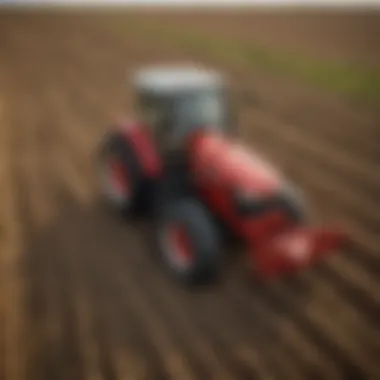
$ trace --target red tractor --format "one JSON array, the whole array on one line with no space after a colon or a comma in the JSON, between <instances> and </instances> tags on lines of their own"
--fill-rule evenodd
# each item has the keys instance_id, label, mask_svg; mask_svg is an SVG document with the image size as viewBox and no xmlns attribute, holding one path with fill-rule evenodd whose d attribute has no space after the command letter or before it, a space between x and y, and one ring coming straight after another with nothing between
<instances>
[{"instance_id":1,"label":"red tractor","mask_svg":"<svg viewBox=\"0 0 380 380\"><path fill-rule=\"evenodd\" d=\"M137 91L137 109L138 119L123 122L107 135L100 152L100 178L102 193L109 204L115 209L126 215L146 210L150 211L154 219L158 250L163 261L170 271L178 278L192 283L209 279L218 272L222 256L222 245L227 236L231 235L243 242L257 272L266 277L271 277L293 272L310 265L330 252L339 248L345 240L345 234L338 229L327 227L315 228L307 225L304 207L300 197L284 178L260 156L237 141L233 130L234 120L228 88L223 77L217 73L191 66L169 67L157 67L141 69L134 77L134 85Z\"/></svg>"}]
</instances>

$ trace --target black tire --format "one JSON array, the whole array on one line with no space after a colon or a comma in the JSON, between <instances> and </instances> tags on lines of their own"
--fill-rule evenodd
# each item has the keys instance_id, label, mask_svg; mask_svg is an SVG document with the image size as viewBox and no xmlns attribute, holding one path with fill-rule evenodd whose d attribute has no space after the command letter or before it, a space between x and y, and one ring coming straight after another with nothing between
<instances>
[{"instance_id":1,"label":"black tire","mask_svg":"<svg viewBox=\"0 0 380 380\"><path fill-rule=\"evenodd\" d=\"M111 133L106 136L100 150L97 171L98 169L102 195L109 208L126 217L136 214L140 209L140 205L143 203L141 199L143 185L145 184L143 171L140 165L133 148L129 142L119 133ZM119 161L124 169L126 177L128 175L128 182L130 190L124 198L111 195L112 189L112 185L107 183L108 178L103 178L103 173L108 164L111 159L115 159ZM106 173L104 177L108 177ZM106 190L109 186L109 191Z\"/></svg>"},{"instance_id":2,"label":"black tire","mask_svg":"<svg viewBox=\"0 0 380 380\"><path fill-rule=\"evenodd\" d=\"M170 272L174 277L187 284L203 284L214 279L219 270L221 254L219 234L217 229L212 219L206 209L198 202L191 198L183 198L181 199L175 199L164 204L157 216L157 224L156 228L158 247L161 259ZM191 262L182 267L176 262L175 258L177 254L168 241L168 231L174 226L181 226L188 239L189 247L191 251Z\"/></svg>"}]
</instances>

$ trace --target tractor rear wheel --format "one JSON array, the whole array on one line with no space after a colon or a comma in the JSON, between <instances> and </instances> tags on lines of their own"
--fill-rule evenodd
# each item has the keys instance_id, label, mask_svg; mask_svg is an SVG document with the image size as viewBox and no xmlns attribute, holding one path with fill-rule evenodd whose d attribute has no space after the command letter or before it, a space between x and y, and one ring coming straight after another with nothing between
<instances>
[{"instance_id":1,"label":"tractor rear wheel","mask_svg":"<svg viewBox=\"0 0 380 380\"><path fill-rule=\"evenodd\" d=\"M143 181L143 172L132 147L120 134L115 133L107 136L100 151L97 171L100 184L100 188L101 194L110 208L120 213L125 216L129 215L137 210L138 204L138 197Z\"/></svg>"}]
</instances>

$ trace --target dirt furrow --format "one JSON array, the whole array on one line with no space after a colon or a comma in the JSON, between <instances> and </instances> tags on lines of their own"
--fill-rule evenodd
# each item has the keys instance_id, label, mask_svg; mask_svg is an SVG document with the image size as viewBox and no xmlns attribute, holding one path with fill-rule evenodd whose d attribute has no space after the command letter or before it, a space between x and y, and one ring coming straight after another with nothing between
<instances>
[{"instance_id":1,"label":"dirt furrow","mask_svg":"<svg viewBox=\"0 0 380 380\"><path fill-rule=\"evenodd\" d=\"M299 112L299 107L294 107L292 111L285 110L276 114L268 105L267 113L273 113L286 124L291 124L297 127L299 131L304 130L303 133L308 134L310 138L318 142L327 140L332 148L352 157L360 157L360 160L367 160L372 164L379 166L380 162L380 158L376 141L380 138L380 134L379 126L380 116L375 117L371 117L367 121L365 114L354 115L356 113L342 115L329 104L323 106L319 105L317 110L313 112ZM316 102L311 100L309 107L312 109L317 107ZM324 119L327 114L328 118Z\"/></svg>"},{"instance_id":2,"label":"dirt furrow","mask_svg":"<svg viewBox=\"0 0 380 380\"><path fill-rule=\"evenodd\" d=\"M50 104L55 113L57 126L60 131L60 144L69 151L72 159L76 161L78 168L86 179L90 176L93 165L94 155L97 146L100 140L101 134L98 132L91 133L91 129L88 120L84 113L75 112L73 102L70 98L70 87L65 87L53 84L50 91ZM86 139L86 134L88 135Z\"/></svg>"},{"instance_id":3,"label":"dirt furrow","mask_svg":"<svg viewBox=\"0 0 380 380\"><path fill-rule=\"evenodd\" d=\"M67 337L67 329L64 324L65 311L61 301L65 293L61 286L65 286L60 274L63 268L57 259L57 240L54 244L48 243L41 244L28 250L28 256L23 263L24 274L29 284L25 302L26 306L26 314L28 322L26 326L28 333L27 356L27 372L30 378L63 380L69 378L74 379L72 364L67 358L67 348L65 344Z\"/></svg>"},{"instance_id":4,"label":"dirt furrow","mask_svg":"<svg viewBox=\"0 0 380 380\"><path fill-rule=\"evenodd\" d=\"M265 301L257 299L256 294L247 292L248 271L246 267L238 276L230 274L230 271L234 271L234 267L227 266L225 274L222 279L225 285L214 294L210 295L210 299L209 304L213 306L218 298L223 304L225 310L221 310L220 313L215 313L215 321L209 323L205 328L206 334L210 329L214 332L216 339L220 338L220 331L226 328L221 324L232 326L240 331L242 342L247 341L247 348L251 350L256 347L261 362L264 367L268 365L270 369L276 373L276 376L286 375L296 378L300 377L304 374L305 364L309 359L310 351L299 350L300 346L299 343L303 341L302 335L297 334L294 341L288 340L284 340L279 334L277 326L277 315L270 305L266 305ZM233 317L228 324L225 320L225 316L229 309ZM224 315L223 319L219 324L217 315ZM199 306L204 310L205 306ZM293 360L295 356L298 360Z\"/></svg>"},{"instance_id":5,"label":"dirt furrow","mask_svg":"<svg viewBox=\"0 0 380 380\"><path fill-rule=\"evenodd\" d=\"M35 113L36 105L30 102L31 94L27 93L27 99L24 103L23 109L28 115L28 128L22 126L26 124L24 118L21 118L17 128L22 128L24 137L28 142L28 148L20 158L21 169L24 174L25 181L25 185L28 189L29 205L31 209L32 221L33 225L37 228L44 225L52 216L52 211L51 202L49 199L50 195L44 179L44 163L48 162L47 158L42 153L47 152L46 147L40 143L39 133L43 133L42 128L39 124L40 120Z\"/></svg>"},{"instance_id":6,"label":"dirt furrow","mask_svg":"<svg viewBox=\"0 0 380 380\"><path fill-rule=\"evenodd\" d=\"M344 188L353 186L352 195L346 190L343 192L350 201L356 197L356 201L360 200L364 203L362 207L367 213L369 209L373 211L377 210L378 191L380 184L380 167L363 160L362 162L356 157L347 157L336 151L333 146L329 148L327 143L320 144L306 135L301 135L293 125L287 125L268 114L255 110L252 115L249 121L253 128L252 134L258 129L262 134L266 133L282 140L294 148L291 154L294 155L300 154L304 157L317 158L323 163L326 162L324 166L326 173L337 174L343 180L349 181ZM367 199L368 195L372 195L371 199Z\"/></svg>"},{"instance_id":7,"label":"dirt furrow","mask_svg":"<svg viewBox=\"0 0 380 380\"><path fill-rule=\"evenodd\" d=\"M35 81L36 69L31 65L26 69L23 63L28 52L28 47L35 42L29 35L27 39L18 38L18 45L13 45L13 50L19 57L18 61L10 63L12 70L8 67L8 77L13 83L12 91L7 91L10 97L14 138L11 148L14 154L15 167L14 168L15 183L19 187L19 191L15 194L22 218L22 233L30 238L30 233L37 227L41 227L42 222L47 222L47 217L52 215L51 189L46 177L47 169L44 164L49 162L49 126L43 122L44 115L35 111L41 104L41 99L36 98L36 91L40 90L39 83ZM39 323L40 319L38 316L35 324L30 325L30 320L25 316L25 328L19 332L25 336L23 347L24 355L19 355L19 360L25 361L25 371L19 378L24 379L25 374L31 375L30 358L39 352L41 345L41 336L44 330ZM17 277L13 274L15 280L26 285L22 300L22 311L24 311L24 300L27 301L29 285L24 278L26 272L22 271L22 277ZM43 293L51 288L42 286L37 288ZM9 374L5 379L17 378ZM14 294L13 304L17 304L17 299ZM48 319L47 323L52 323L54 319ZM32 305L34 311L38 304ZM17 336L13 336L12 339L17 341ZM26 309L26 316L30 315ZM15 360L17 355L13 354ZM18 33L22 32L21 28Z\"/></svg>"},{"instance_id":8,"label":"dirt furrow","mask_svg":"<svg viewBox=\"0 0 380 380\"><path fill-rule=\"evenodd\" d=\"M83 204L88 204L91 200L91 192L88 186L87 174L80 170L82 164L81 160L76 160L74 155L68 154L68 146L66 140L69 126L77 122L71 117L70 113L60 113L60 110L54 102L53 106L59 118L56 122L55 126L59 141L55 147L53 159L55 163L57 170L55 174L56 180L60 182L62 187L67 189ZM57 94L58 98L63 95ZM76 123L75 126L79 126ZM52 97L53 102L54 97Z\"/></svg>"},{"instance_id":9,"label":"dirt furrow","mask_svg":"<svg viewBox=\"0 0 380 380\"><path fill-rule=\"evenodd\" d=\"M93 333L93 316L89 302L88 295L85 289L84 282L81 272L78 269L78 251L79 247L72 241L64 239L61 243L61 248L64 252L64 259L66 266L67 273L69 278L67 282L69 287L68 292L73 296L71 300L74 312L75 328L78 339L79 350L81 354L81 360L83 371L83 379L96 379L100 380L104 377L101 374L99 366L99 342L97 342Z\"/></svg>"},{"instance_id":10,"label":"dirt furrow","mask_svg":"<svg viewBox=\"0 0 380 380\"><path fill-rule=\"evenodd\" d=\"M320 352L328 355L335 365L339 365L342 376L345 370L353 366L355 371L360 371L361 365L351 361L347 362L347 356L341 353L348 347L355 347L363 336L357 336L353 339L350 326L346 323L344 319L339 319L340 326L334 326L334 330L329 333L326 333L325 327L309 319L312 312L308 313L308 308L312 305L322 317L323 321L329 321L333 326L338 314L334 312L335 306L327 306L325 302L320 299L316 299L313 293L316 289L313 289L313 285L309 283L296 281L292 286L287 286L283 283L276 286L264 285L265 289L261 288L257 297L261 299L268 297L272 309L277 311L279 318L278 324L287 328L283 332L288 339L291 331L289 320L296 324L298 333L303 332L307 338L307 341L312 343L315 348L319 348ZM349 337L350 342L339 341L343 337ZM323 278L317 280L323 284ZM362 359L367 360L366 353ZM314 368L318 372L322 368ZM335 378L331 372L329 377ZM329 363L324 360L319 363ZM283 318L284 313L289 317ZM367 353L371 349L367 347Z\"/></svg>"},{"instance_id":11,"label":"dirt furrow","mask_svg":"<svg viewBox=\"0 0 380 380\"><path fill-rule=\"evenodd\" d=\"M239 287L234 284L227 287L228 291L229 299L235 300L240 306L241 314L246 313L251 309L251 318L264 319L269 326L276 326L277 341L273 342L273 345L281 347L284 351L276 357L285 359L287 354L291 354L290 361L294 358L301 362L303 371L314 371L314 375L318 374L324 378L339 378L339 374L344 368L336 364L321 348L319 344L309 333L308 323L304 319L303 315L297 316L294 311L298 304L304 303L304 299L313 299L312 290L304 284L298 281L298 285L297 289L287 286L286 281L281 282L276 287L284 287L284 291L287 296L286 301L284 298L276 296L273 292L273 286L269 283L260 284L257 280L253 282L251 289L244 287ZM245 271L240 270L238 273L243 278ZM305 324L305 328L301 327L299 317ZM325 339L335 338L330 336ZM304 372L305 377L309 372Z\"/></svg>"},{"instance_id":12,"label":"dirt furrow","mask_svg":"<svg viewBox=\"0 0 380 380\"><path fill-rule=\"evenodd\" d=\"M11 149L14 136L9 122L8 105L5 95L2 91L0 97L0 171L1 175L0 198L1 205L0 238L1 281L2 325L2 339L0 345L3 356L3 378L10 379L20 380L24 379L24 356L22 344L23 340L22 332L23 325L21 301L21 294L22 290L18 265L20 255L22 240L20 222L20 216L18 212L16 201L16 189L12 172L14 168L14 157ZM2 77L1 84L4 84Z\"/></svg>"},{"instance_id":13,"label":"dirt furrow","mask_svg":"<svg viewBox=\"0 0 380 380\"><path fill-rule=\"evenodd\" d=\"M368 352L364 352L364 348L357 342L352 340L352 337L348 337L347 331L341 327L339 322L331 318L331 316L324 313L320 307L307 307L306 309L302 309L309 323L315 326L317 330L322 331L330 338L330 342L345 356L347 362L351 362L351 365L355 365L358 371L362 368L366 368L368 379L376 379L378 372L378 366L375 361L375 357L368 356ZM284 297L283 293L280 297Z\"/></svg>"},{"instance_id":14,"label":"dirt furrow","mask_svg":"<svg viewBox=\"0 0 380 380\"><path fill-rule=\"evenodd\" d=\"M40 111L44 104L43 74L48 75L50 70L41 71L41 65L32 61L25 65L32 46L34 54L39 55L42 59L46 58L45 46L38 43L38 36L25 32L21 27L18 33L25 33L23 38L18 37L14 42L13 47L19 56L17 61L13 63L12 72L10 69L10 78L14 83L18 96L12 99L12 110L13 122L17 131L19 144L15 144L17 148L17 159L19 166L19 182L23 189L24 196L26 197L25 206L28 210L29 219L26 224L37 227L47 222L54 215L51 184L48 179L51 168L48 167L51 144L53 137L51 126L46 121L46 115Z\"/></svg>"},{"instance_id":15,"label":"dirt furrow","mask_svg":"<svg viewBox=\"0 0 380 380\"><path fill-rule=\"evenodd\" d=\"M91 268L93 279L95 274L101 275L101 268L109 268L115 273L114 280L120 295L119 301L121 302L118 313L122 313L131 330L127 334L130 344L136 343L132 348L142 355L144 365L149 373L149 366L160 372L155 374L151 373L152 377L163 378L167 375L174 379L179 378L195 378L186 356L182 351L183 347L177 345L173 338L172 328L164 314L152 307L150 291L147 292L143 285L144 281L151 281L149 274L139 275L136 263L130 258L144 254L136 244L136 238L131 230L127 227L118 226L115 221L108 224L105 229L99 227L104 224L99 221L95 221L96 233L100 240L90 245L97 249L92 251L96 259L97 266ZM138 331L138 340L132 339L131 334ZM88 253L82 257L85 263L88 259ZM109 318L115 321L115 317L107 313ZM112 223L116 224L111 233ZM111 242L117 240L117 244ZM96 285L95 281L92 286Z\"/></svg>"},{"instance_id":16,"label":"dirt furrow","mask_svg":"<svg viewBox=\"0 0 380 380\"><path fill-rule=\"evenodd\" d=\"M279 303L292 305L295 308L290 313L297 324L299 330L303 330L313 344L326 354L333 361L339 366L342 378L346 378L348 372L352 372L360 376L364 368L367 377L375 380L378 367L371 356L368 347L364 352L364 347L361 347L360 340L353 339L350 329L340 325L340 321L336 320L333 310L328 311L324 310L322 306L317 303L299 303L294 295L295 289L290 289L287 292L283 287L271 288L271 296ZM368 368L362 366L368 364Z\"/></svg>"}]
</instances>

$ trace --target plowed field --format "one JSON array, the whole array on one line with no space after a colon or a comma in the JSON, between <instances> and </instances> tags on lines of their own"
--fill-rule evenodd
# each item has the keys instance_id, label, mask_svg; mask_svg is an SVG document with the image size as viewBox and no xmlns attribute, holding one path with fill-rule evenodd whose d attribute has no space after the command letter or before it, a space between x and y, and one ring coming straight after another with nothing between
<instances>
[{"instance_id":1,"label":"plowed field","mask_svg":"<svg viewBox=\"0 0 380 380\"><path fill-rule=\"evenodd\" d=\"M127 18L122 32L110 16L93 15L13 14L3 12L0 19L0 380L39 380L228 379L377 379L380 374L380 207L380 130L378 113L346 102L331 95L285 83L281 80L257 73L256 89L258 100L256 106L242 111L242 134L274 161L307 193L316 220L345 219L353 233L353 245L317 266L291 279L268 283L250 280L243 259L230 260L226 263L221 283L205 289L189 291L172 282L152 258L148 227L142 222L129 226L109 215L99 204L94 175L94 155L97 144L114 118L131 104L126 75L142 63L161 59L184 58L203 59L169 46L160 46L152 36L129 27ZM252 83L256 79L241 69L220 61L214 63L236 76L238 82Z\"/></svg>"}]
</instances>

